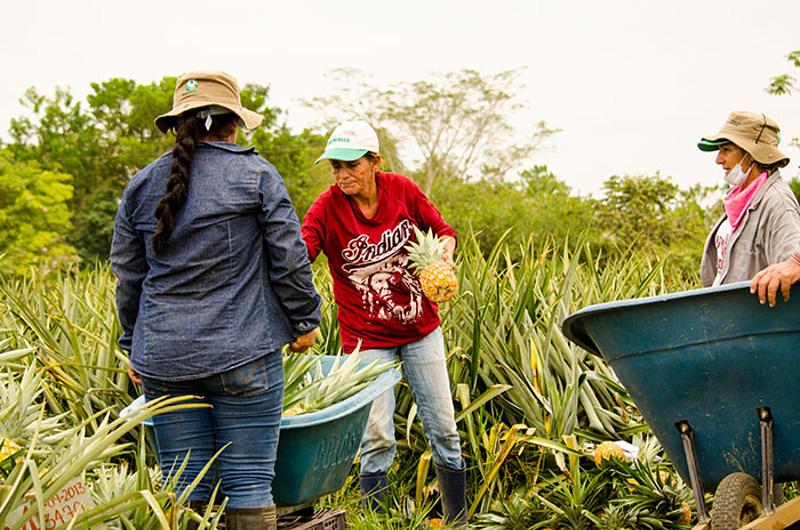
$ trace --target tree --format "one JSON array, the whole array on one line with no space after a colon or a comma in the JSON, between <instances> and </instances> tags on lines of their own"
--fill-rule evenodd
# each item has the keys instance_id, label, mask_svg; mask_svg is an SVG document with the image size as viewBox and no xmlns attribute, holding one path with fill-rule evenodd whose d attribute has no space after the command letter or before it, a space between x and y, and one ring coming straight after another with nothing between
<instances>
[{"instance_id":1,"label":"tree","mask_svg":"<svg viewBox=\"0 0 800 530\"><path fill-rule=\"evenodd\" d=\"M431 197L446 219L462 237L473 230L482 250L487 253L493 248L498 239L510 230L506 236L511 252L521 251L523 243L532 235L539 241L552 241L559 245L566 243L573 244L583 241L593 243L599 240L600 234L596 228L594 200L572 194L568 186L562 182L545 166L537 166L524 170L517 179L504 181L491 180L465 181L454 178L436 179Z\"/></svg>"},{"instance_id":2,"label":"tree","mask_svg":"<svg viewBox=\"0 0 800 530\"><path fill-rule=\"evenodd\" d=\"M101 83L92 83L92 90L85 103L77 100L66 90L58 88L52 98L42 95L32 88L26 92L22 102L30 111L31 117L22 117L11 121L12 142L9 147L17 160L35 160L45 169L73 174L74 193L68 203L73 215L74 229L69 234L69 241L76 247L81 258L91 262L98 258L105 259L108 255L117 201L129 178L141 167L168 149L169 140L156 131L152 121L154 116L170 108L173 79L166 78L159 83L140 85L131 80L114 79Z\"/></svg>"},{"instance_id":3,"label":"tree","mask_svg":"<svg viewBox=\"0 0 800 530\"><path fill-rule=\"evenodd\" d=\"M14 161L9 150L0 151L0 252L15 273L23 273L32 265L53 269L62 264L76 261L75 249L67 243L64 235L71 227L67 202L72 196L71 175L44 170L35 162L30 161L22 162Z\"/></svg>"},{"instance_id":4,"label":"tree","mask_svg":"<svg viewBox=\"0 0 800 530\"><path fill-rule=\"evenodd\" d=\"M657 174L653 177L633 176L611 176L603 185L604 197L601 202L606 226L610 235L621 241L631 241L641 238L645 238L650 241L663 242L670 236L670 228L666 222L669 212L677 197L679 189L677 185Z\"/></svg>"},{"instance_id":5,"label":"tree","mask_svg":"<svg viewBox=\"0 0 800 530\"><path fill-rule=\"evenodd\" d=\"M796 198L800 201L800 178L795 176L788 181L789 186Z\"/></svg>"},{"instance_id":6,"label":"tree","mask_svg":"<svg viewBox=\"0 0 800 530\"><path fill-rule=\"evenodd\" d=\"M683 191L668 179L657 173L653 176L613 176L604 182L604 197L599 201L597 218L607 240L612 246L623 249L634 247L657 256L666 256L670 264L682 270L684 274L694 275L698 270L704 242L712 221L718 217L701 205L716 188L704 188L699 185Z\"/></svg>"},{"instance_id":7,"label":"tree","mask_svg":"<svg viewBox=\"0 0 800 530\"><path fill-rule=\"evenodd\" d=\"M424 192L430 193L437 178L448 176L462 180L489 179L502 180L509 172L525 163L544 141L558 131L548 127L544 120L536 123L532 132L519 135L511 121L526 107L518 95L522 88L518 80L520 71L510 70L487 76L468 69L440 74L425 80L400 83L389 89L380 88L357 70L334 70L332 75L340 86L332 96L313 98L308 104L322 112L330 124L330 112L344 113L335 119L363 118L381 130L385 138L396 139L400 146L417 154L416 172Z\"/></svg>"},{"instance_id":8,"label":"tree","mask_svg":"<svg viewBox=\"0 0 800 530\"><path fill-rule=\"evenodd\" d=\"M76 247L81 258L87 262L107 258L113 229L113 220L122 191L132 175L151 161L170 149L175 138L156 130L153 119L171 108L175 77L166 77L157 82L142 85L130 79L115 78L91 85L92 90L85 102L76 100L68 90L58 89L49 98L30 88L21 100L31 115L12 120L10 134L12 140L8 148L15 159L21 161L36 161L43 169L71 174L74 191L68 204L73 214L74 229L67 234L69 242ZM257 131L243 135L243 143L251 142L268 158L272 158L279 171L287 177L287 186L296 194L303 189L302 175L314 165L311 153L322 152L323 138L305 132L296 137L278 121L283 111L268 105L269 87L248 83L241 90L243 105L266 117Z\"/></svg>"},{"instance_id":9,"label":"tree","mask_svg":"<svg viewBox=\"0 0 800 530\"><path fill-rule=\"evenodd\" d=\"M569 194L570 188L553 173L549 169L546 165L536 165L531 169L526 169L520 172L519 177L520 182L526 194L531 195Z\"/></svg>"},{"instance_id":10,"label":"tree","mask_svg":"<svg viewBox=\"0 0 800 530\"><path fill-rule=\"evenodd\" d=\"M769 85L766 89L769 93L778 95L791 94L797 87L797 79L793 76L789 74L782 74L772 78ZM800 68L800 49L789 53L785 58L796 68Z\"/></svg>"},{"instance_id":11,"label":"tree","mask_svg":"<svg viewBox=\"0 0 800 530\"><path fill-rule=\"evenodd\" d=\"M790 74L782 74L772 78L766 90L768 93L776 95L788 95L793 93L797 88L797 79ZM785 58L796 68L800 68L800 49L789 53ZM791 141L791 145L795 147L800 147L800 138L794 136Z\"/></svg>"}]
</instances>

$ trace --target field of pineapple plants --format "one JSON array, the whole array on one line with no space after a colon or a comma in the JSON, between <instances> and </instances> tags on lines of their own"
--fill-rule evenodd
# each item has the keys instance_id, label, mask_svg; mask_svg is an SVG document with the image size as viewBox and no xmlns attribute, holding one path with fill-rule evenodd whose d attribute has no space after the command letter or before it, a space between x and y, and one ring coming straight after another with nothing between
<instances>
[{"instance_id":1,"label":"field of pineapple plants","mask_svg":"<svg viewBox=\"0 0 800 530\"><path fill-rule=\"evenodd\" d=\"M468 471L468 504L472 527L487 529L689 529L693 511L692 498L607 364L564 339L559 326L564 317L587 304L651 295L693 287L692 280L671 276L662 264L628 252L609 257L593 254L587 245L555 245L530 239L519 248L500 241L489 254L481 253L474 236L461 237L458 259L459 295L441 307L456 414ZM142 420L162 411L188 406L176 399L154 402L123 418L119 412L139 394L126 375L126 358L116 345L119 328L114 307L114 281L108 267L102 264L90 269L6 277L0 283L0 517L3 530L54 528L184 529L191 519L205 528L215 528L217 512L192 513L184 496L174 494L175 479L163 484ZM397 432L401 453L390 473L391 499L384 515L361 510L356 469L341 490L320 500L320 505L346 508L350 528L422 528L436 510L437 485L428 449L408 388L398 385ZM334 354L340 350L330 284L324 265L314 269L325 303L317 353ZM45 520L47 503L62 502L64 491L73 491L73 520ZM609 441L626 441L636 449L627 455Z\"/></svg>"}]
</instances>

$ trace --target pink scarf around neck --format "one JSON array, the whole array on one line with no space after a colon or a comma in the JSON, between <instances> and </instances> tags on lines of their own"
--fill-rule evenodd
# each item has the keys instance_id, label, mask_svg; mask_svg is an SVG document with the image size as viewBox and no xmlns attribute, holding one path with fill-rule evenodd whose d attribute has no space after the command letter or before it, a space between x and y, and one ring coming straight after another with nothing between
<instances>
[{"instance_id":1,"label":"pink scarf around neck","mask_svg":"<svg viewBox=\"0 0 800 530\"><path fill-rule=\"evenodd\" d=\"M742 188L741 185L734 187L723 199L725 210L733 231L737 229L754 197L762 186L766 181L768 176L767 172L762 172L759 176L750 183L746 188Z\"/></svg>"}]
</instances>

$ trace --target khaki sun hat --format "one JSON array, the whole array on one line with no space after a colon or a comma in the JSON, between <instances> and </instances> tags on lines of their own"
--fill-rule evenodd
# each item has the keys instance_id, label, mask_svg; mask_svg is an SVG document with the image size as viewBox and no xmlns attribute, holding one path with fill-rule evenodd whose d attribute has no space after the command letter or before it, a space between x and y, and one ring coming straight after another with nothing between
<instances>
[{"instance_id":1,"label":"khaki sun hat","mask_svg":"<svg viewBox=\"0 0 800 530\"><path fill-rule=\"evenodd\" d=\"M789 163L789 158L778 150L780 129L776 122L764 114L745 111L733 111L718 133L707 137L703 137L698 144L698 148L704 151L716 151L722 145L729 142L734 144L750 154L758 162L766 165L779 164L781 168Z\"/></svg>"},{"instance_id":2,"label":"khaki sun hat","mask_svg":"<svg viewBox=\"0 0 800 530\"><path fill-rule=\"evenodd\" d=\"M263 116L257 113L242 107L238 85L235 79L230 75L220 71L209 71L205 72L193 72L182 74L177 80L173 100L173 108L168 112L157 117L155 123L158 129L165 133L173 126L176 118L189 110L206 107L220 107L237 115L245 129L250 130L259 126L263 120Z\"/></svg>"}]
</instances>

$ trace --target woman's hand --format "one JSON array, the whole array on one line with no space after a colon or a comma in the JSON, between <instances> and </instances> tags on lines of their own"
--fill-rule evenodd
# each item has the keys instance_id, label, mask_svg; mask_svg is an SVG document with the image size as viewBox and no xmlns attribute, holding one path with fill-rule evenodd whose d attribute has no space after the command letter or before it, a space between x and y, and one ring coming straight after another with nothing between
<instances>
[{"instance_id":1,"label":"woman's hand","mask_svg":"<svg viewBox=\"0 0 800 530\"><path fill-rule=\"evenodd\" d=\"M765 304L768 301L770 307L775 307L778 289L780 289L784 301L788 302L790 298L790 290L792 285L800 279L800 261L796 255L791 258L783 262L772 265L764 269L755 275L751 282L750 288L750 292L757 295L761 304Z\"/></svg>"},{"instance_id":2,"label":"woman's hand","mask_svg":"<svg viewBox=\"0 0 800 530\"><path fill-rule=\"evenodd\" d=\"M141 385L141 378L139 374L134 370L130 361L129 359L127 368L128 374L130 378L135 384L140 385Z\"/></svg>"},{"instance_id":3,"label":"woman's hand","mask_svg":"<svg viewBox=\"0 0 800 530\"><path fill-rule=\"evenodd\" d=\"M306 351L314 345L316 339L317 327L311 331L294 339L288 346L291 351L297 353L302 353Z\"/></svg>"}]
</instances>

